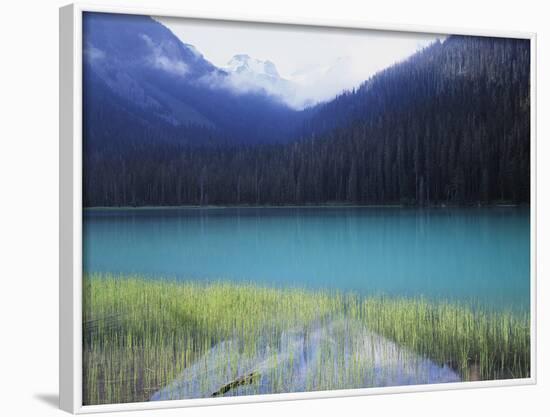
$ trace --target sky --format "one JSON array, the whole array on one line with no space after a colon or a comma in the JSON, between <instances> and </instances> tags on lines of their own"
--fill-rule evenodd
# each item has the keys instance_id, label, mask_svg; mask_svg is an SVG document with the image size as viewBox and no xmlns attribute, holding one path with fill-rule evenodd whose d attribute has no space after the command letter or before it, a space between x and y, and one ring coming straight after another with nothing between
<instances>
[{"instance_id":1,"label":"sky","mask_svg":"<svg viewBox=\"0 0 550 417\"><path fill-rule=\"evenodd\" d=\"M285 25L234 22L166 17L154 17L171 30L182 42L193 45L208 60L218 67L225 67L235 54L246 54L261 61L268 60L274 63L281 77L291 81L294 89L292 98L287 98L292 106L299 107L331 99L343 90L355 87L377 72L409 56L438 39L444 39L443 35L382 31L343 29Z\"/></svg>"}]
</instances>

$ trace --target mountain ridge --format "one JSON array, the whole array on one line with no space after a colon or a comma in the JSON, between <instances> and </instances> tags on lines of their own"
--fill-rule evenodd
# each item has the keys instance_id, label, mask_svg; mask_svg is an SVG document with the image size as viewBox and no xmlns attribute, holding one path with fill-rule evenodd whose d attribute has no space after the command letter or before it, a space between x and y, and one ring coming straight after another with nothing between
<instances>
[{"instance_id":1,"label":"mountain ridge","mask_svg":"<svg viewBox=\"0 0 550 417\"><path fill-rule=\"evenodd\" d=\"M119 104L124 101L124 106L134 122L138 120L146 121L140 127L149 129L159 137L166 136L166 131L170 131L170 137L180 136L176 142L200 145L208 142L203 138L189 137L184 133L187 128L195 126L211 129L209 137L223 136L222 142L247 143L258 141L273 142L288 140L297 125L291 120L295 112L280 101L260 91L249 91L244 94L236 94L228 88L219 88L227 80L227 73L210 63L192 46L182 42L168 29L150 17L131 15L116 15L86 12L84 16L83 28L84 36L84 86L86 91L84 103L85 108L98 108L110 104L93 102L97 97L116 96ZM92 123L87 123L90 129L88 136L104 144L117 137L94 129L99 123L95 113L86 113ZM123 122L107 120L108 115L103 114L102 125ZM128 129L133 132L133 128L128 122Z\"/></svg>"},{"instance_id":2,"label":"mountain ridge","mask_svg":"<svg viewBox=\"0 0 550 417\"><path fill-rule=\"evenodd\" d=\"M94 82L102 73L91 71L85 89L85 156L84 201L86 206L195 205L403 204L408 205L518 203L529 202L530 149L529 100L530 48L527 40L462 36L451 36L442 42L436 42L403 61L377 73L355 89L343 93L331 101L297 112L263 94L236 95L222 89L214 91L181 80L190 71L177 64L177 53L159 61L150 61L145 75L169 74L155 81L155 88L180 103L188 103L215 124L213 128L199 123L182 126L164 121L160 130L156 113L136 110L136 103L115 96L106 83ZM124 67L114 72L116 81L126 76L147 90L139 104L153 106L160 99L144 78ZM140 54L141 61L167 55L172 49L151 36L154 45L160 45L160 54ZM209 75L227 77L227 73L207 70L193 78L198 81ZM93 44L88 54L96 59L102 59L102 49ZM174 91L178 86L184 87L189 101ZM127 63L130 67L137 57L131 53ZM148 42L141 37L139 48L145 48ZM91 85L96 99L88 101ZM209 113L209 106L219 107Z\"/></svg>"}]
</instances>

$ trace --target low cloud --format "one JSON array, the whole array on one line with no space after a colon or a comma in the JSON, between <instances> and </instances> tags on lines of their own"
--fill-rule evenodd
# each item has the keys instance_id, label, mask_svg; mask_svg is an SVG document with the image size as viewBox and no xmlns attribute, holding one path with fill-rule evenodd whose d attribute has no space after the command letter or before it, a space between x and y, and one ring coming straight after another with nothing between
<instances>
[{"instance_id":1,"label":"low cloud","mask_svg":"<svg viewBox=\"0 0 550 417\"><path fill-rule=\"evenodd\" d=\"M329 100L341 92L359 85L363 81L350 72L350 57L339 57L328 65L307 67L295 72L288 78L279 77L277 72L269 73L261 69L243 70L227 68L214 72L202 77L199 82L213 89L223 89L228 90L237 95L248 94L265 94L297 110L303 109L321 102Z\"/></svg>"},{"instance_id":2,"label":"low cloud","mask_svg":"<svg viewBox=\"0 0 550 417\"><path fill-rule=\"evenodd\" d=\"M264 80L260 78L251 78L249 74L243 74L223 71L219 70L210 73L200 78L198 82L212 89L224 89L236 95L253 94L264 94L271 97L292 107L295 107L293 102L290 98L294 95L294 86L287 80L282 79L276 80Z\"/></svg>"},{"instance_id":3,"label":"low cloud","mask_svg":"<svg viewBox=\"0 0 550 417\"><path fill-rule=\"evenodd\" d=\"M170 46L163 43L155 44L149 36L142 34L141 37L144 40L151 50L151 54L149 58L152 66L170 73L184 77L189 72L189 68L183 60L170 56Z\"/></svg>"},{"instance_id":4,"label":"low cloud","mask_svg":"<svg viewBox=\"0 0 550 417\"><path fill-rule=\"evenodd\" d=\"M105 52L97 48L90 44L84 50L84 54L87 59L91 62L101 60L105 58Z\"/></svg>"}]
</instances>

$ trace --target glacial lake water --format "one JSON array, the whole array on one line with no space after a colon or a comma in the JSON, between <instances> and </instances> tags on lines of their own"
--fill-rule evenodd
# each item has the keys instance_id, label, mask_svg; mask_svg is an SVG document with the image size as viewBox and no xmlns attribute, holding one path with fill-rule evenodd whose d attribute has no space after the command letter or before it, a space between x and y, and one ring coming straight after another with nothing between
<instances>
[{"instance_id":1,"label":"glacial lake water","mask_svg":"<svg viewBox=\"0 0 550 417\"><path fill-rule=\"evenodd\" d=\"M351 291L367 294L400 295L473 302L493 308L528 309L530 293L530 232L528 208L433 208L429 209L401 208L339 207L313 208L234 208L102 209L84 210L83 269L87 273L137 274L155 279L163 279L252 282L272 286Z\"/></svg>"}]
</instances>

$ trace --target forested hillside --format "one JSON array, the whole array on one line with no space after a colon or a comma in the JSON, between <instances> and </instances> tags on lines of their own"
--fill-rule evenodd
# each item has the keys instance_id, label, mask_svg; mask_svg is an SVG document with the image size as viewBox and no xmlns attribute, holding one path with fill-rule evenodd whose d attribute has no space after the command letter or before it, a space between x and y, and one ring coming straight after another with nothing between
<instances>
[{"instance_id":1,"label":"forested hillside","mask_svg":"<svg viewBox=\"0 0 550 417\"><path fill-rule=\"evenodd\" d=\"M83 20L83 104L85 151L91 155L121 153L143 144L204 146L208 144L274 142L285 142L295 137L301 119L298 113L265 92L234 92L227 81L228 74L208 61L191 45L183 43L167 28L149 16L94 13L85 12Z\"/></svg>"},{"instance_id":2,"label":"forested hillside","mask_svg":"<svg viewBox=\"0 0 550 417\"><path fill-rule=\"evenodd\" d=\"M529 203L530 165L530 64L529 41L481 37L451 36L443 42L436 43L409 58L375 75L353 92L348 92L330 102L302 112L300 136L290 143L265 143L259 137L255 144L238 144L212 138L197 146L175 140L138 141L125 149L98 146L85 137L84 204L88 206L111 206L237 204L265 205L346 203L361 204L486 204L502 202ZM212 135L202 128L195 128L197 135ZM177 129L166 134L178 136ZM273 133L258 131L258 135Z\"/></svg>"}]
</instances>

